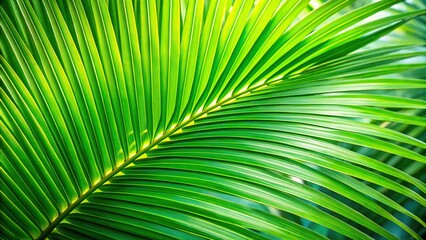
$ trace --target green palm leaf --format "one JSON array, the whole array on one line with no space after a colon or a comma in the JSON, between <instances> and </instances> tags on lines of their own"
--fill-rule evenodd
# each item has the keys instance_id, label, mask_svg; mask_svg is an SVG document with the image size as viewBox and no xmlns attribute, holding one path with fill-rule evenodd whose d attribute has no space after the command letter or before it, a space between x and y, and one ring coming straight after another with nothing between
<instances>
[{"instance_id":1,"label":"green palm leaf","mask_svg":"<svg viewBox=\"0 0 426 240\"><path fill-rule=\"evenodd\" d=\"M219 0L197 1L99 1L10 0L2 2L0 10L1 88L1 233L3 239L137 239L141 238L162 239L419 239L425 234L426 198L426 143L426 85L424 71L424 38L416 27L422 25L426 11L421 3L403 3L399 0L385 0L363 5L353 0L315 1L301 0L271 1ZM401 30L412 35L407 43L401 43Z\"/></svg>"}]
</instances>

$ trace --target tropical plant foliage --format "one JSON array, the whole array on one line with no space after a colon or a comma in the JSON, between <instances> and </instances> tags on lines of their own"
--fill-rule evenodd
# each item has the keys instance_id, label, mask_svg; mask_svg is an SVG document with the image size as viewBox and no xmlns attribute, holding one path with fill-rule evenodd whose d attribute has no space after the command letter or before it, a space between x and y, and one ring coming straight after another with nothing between
<instances>
[{"instance_id":1,"label":"tropical plant foliage","mask_svg":"<svg viewBox=\"0 0 426 240\"><path fill-rule=\"evenodd\" d=\"M164 0L69 0L3 0L0 11L1 35L1 232L2 239L86 239L135 239L140 238L163 239L379 239L420 239L426 228L426 156L426 86L424 66L424 5L393 0L384 0L366 4L351 0L312 1L306 0Z\"/></svg>"}]
</instances>

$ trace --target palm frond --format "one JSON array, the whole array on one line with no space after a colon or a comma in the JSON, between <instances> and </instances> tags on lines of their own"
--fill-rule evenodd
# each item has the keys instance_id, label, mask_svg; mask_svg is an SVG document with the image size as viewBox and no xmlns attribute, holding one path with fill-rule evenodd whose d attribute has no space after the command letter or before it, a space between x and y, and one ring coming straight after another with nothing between
<instances>
[{"instance_id":1,"label":"palm frond","mask_svg":"<svg viewBox=\"0 0 426 240\"><path fill-rule=\"evenodd\" d=\"M422 24L426 11L421 3L404 3L400 0L386 0L361 4L352 0L319 1L297 0L276 1L260 0L156 1L152 0L120 1L97 1L11 0L2 2L0 7L1 95L1 234L4 239L74 239L83 238L106 239L377 239L420 239L425 234L426 196L425 174L426 166L426 83L424 74L424 38L419 36L416 27ZM411 34L413 41L399 42L401 30Z\"/></svg>"}]
</instances>

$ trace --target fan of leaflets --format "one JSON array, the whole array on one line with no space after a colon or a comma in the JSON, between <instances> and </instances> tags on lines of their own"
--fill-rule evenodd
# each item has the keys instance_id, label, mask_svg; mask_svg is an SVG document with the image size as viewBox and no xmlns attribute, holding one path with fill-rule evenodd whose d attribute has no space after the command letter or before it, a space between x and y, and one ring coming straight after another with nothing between
<instances>
[{"instance_id":1,"label":"fan of leaflets","mask_svg":"<svg viewBox=\"0 0 426 240\"><path fill-rule=\"evenodd\" d=\"M403 43L387 45L370 45L406 23L421 22L426 9L388 10L400 0L385 0L354 7L354 0L335 0L320 4L304 0L204 0L139 1L93 0L56 1L52 0L7 0L1 2L0 14L1 88L1 239L141 239L366 239L383 237L387 239L420 239L425 230L426 202L425 196L426 82L420 74L407 76L400 73L423 68L424 48Z\"/></svg>"}]
</instances>

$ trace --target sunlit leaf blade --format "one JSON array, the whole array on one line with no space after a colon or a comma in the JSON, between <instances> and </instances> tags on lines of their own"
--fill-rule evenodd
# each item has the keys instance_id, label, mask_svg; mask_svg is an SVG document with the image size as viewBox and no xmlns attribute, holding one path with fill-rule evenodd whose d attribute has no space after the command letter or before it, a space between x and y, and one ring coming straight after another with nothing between
<instances>
[{"instance_id":1,"label":"sunlit leaf blade","mask_svg":"<svg viewBox=\"0 0 426 240\"><path fill-rule=\"evenodd\" d=\"M426 233L426 123L425 38L422 32L426 10L423 2L394 0L370 1L338 0L271 0L211 0L205 1L113 0L105 1L5 0L0 4L0 100L1 238L8 239L358 239L422 239Z\"/></svg>"}]
</instances>

